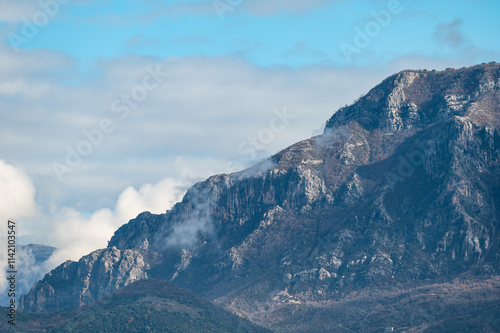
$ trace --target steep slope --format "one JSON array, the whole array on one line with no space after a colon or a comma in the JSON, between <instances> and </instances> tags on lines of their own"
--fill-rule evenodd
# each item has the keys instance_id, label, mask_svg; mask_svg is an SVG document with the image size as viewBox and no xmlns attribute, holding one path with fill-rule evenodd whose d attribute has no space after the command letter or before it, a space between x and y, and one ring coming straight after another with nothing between
<instances>
[{"instance_id":1,"label":"steep slope","mask_svg":"<svg viewBox=\"0 0 500 333\"><path fill-rule=\"evenodd\" d=\"M428 283L424 285L418 285L414 283L407 284L403 287L392 287L383 289L370 287L351 294L338 301L323 302L316 304L283 304L252 314L267 326L275 328L275 332L354 332L377 333L384 332L386 327L393 327L395 332L488 332L492 333L500 331L500 277L482 279L477 278L457 279L444 283Z\"/></svg>"},{"instance_id":2,"label":"steep slope","mask_svg":"<svg viewBox=\"0 0 500 333\"><path fill-rule=\"evenodd\" d=\"M2 332L133 332L170 332L174 333L209 332L219 332L264 333L268 331L219 308L191 293L164 281L154 280L142 280L133 283L104 297L98 302L88 306L47 314L19 314L15 327L1 320L0 328Z\"/></svg>"},{"instance_id":3,"label":"steep slope","mask_svg":"<svg viewBox=\"0 0 500 333\"><path fill-rule=\"evenodd\" d=\"M80 259L77 263L68 261L56 268L45 276L43 280L36 283L33 288L37 290L36 294L31 293L30 306L29 312L44 312L57 311L91 303L109 293L136 281L149 278L146 271L151 268L150 263L157 262L157 255L141 249L128 249L121 251L115 248L108 248L96 251ZM26 304L26 299L30 297L22 296L19 305L19 310L23 311Z\"/></svg>"},{"instance_id":4,"label":"steep slope","mask_svg":"<svg viewBox=\"0 0 500 333\"><path fill-rule=\"evenodd\" d=\"M464 274L488 276L499 274L500 162L500 65L493 63L474 67L440 72L404 71L388 78L353 105L339 110L327 123L324 134L295 144L253 168L229 175L217 175L193 186L173 209L162 215L143 213L117 231L105 251L147 252L142 278L153 277L172 281L257 322L261 322L263 309L337 301L368 287L377 289L413 283L445 282ZM112 269L98 275L78 268L82 262L65 264L35 286L29 294L21 299L20 309L29 312L49 311L88 303L133 280L106 286L89 295L80 280L96 285L122 274ZM108 260L101 256L93 256L92 266L108 266ZM68 301L57 303L64 294Z\"/></svg>"}]
</instances>

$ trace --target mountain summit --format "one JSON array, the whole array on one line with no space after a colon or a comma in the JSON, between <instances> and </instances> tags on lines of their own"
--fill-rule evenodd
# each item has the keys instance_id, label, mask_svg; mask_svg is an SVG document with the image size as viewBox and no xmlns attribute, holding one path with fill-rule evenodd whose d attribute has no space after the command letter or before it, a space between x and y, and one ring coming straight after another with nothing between
<instances>
[{"instance_id":1,"label":"mountain summit","mask_svg":"<svg viewBox=\"0 0 500 333\"><path fill-rule=\"evenodd\" d=\"M486 279L496 285L499 271L500 162L500 64L492 63L457 70L435 71L403 71L386 79L351 106L341 108L328 121L323 134L298 143L245 171L214 176L193 186L173 209L161 215L143 213L117 230L106 249L96 251L76 262L66 262L48 274L20 301L20 311L45 312L88 304L117 289L141 279L156 278L170 281L257 323L275 329L285 320L292 321L291 309L322 308L370 291L392 292L410 286L445 284L457 279ZM289 323L288 331L301 330L305 327Z\"/></svg>"}]
</instances>

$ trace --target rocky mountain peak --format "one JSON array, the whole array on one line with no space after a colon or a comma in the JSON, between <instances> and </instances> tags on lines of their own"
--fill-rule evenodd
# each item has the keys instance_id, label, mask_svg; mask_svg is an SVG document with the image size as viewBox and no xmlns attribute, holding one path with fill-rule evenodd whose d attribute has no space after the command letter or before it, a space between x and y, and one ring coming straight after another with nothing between
<instances>
[{"instance_id":1,"label":"rocky mountain peak","mask_svg":"<svg viewBox=\"0 0 500 333\"><path fill-rule=\"evenodd\" d=\"M500 64L492 63L461 69L449 69L445 71L403 71L388 78L371 90L356 103L352 105L341 109L331 117L326 126L326 130L338 127L352 121L356 121L368 130L379 129L385 132L392 132L410 129L414 126L418 129L433 123L448 119L454 115L462 116L480 107L482 103L491 103L489 92L493 90L498 90L500 86ZM498 113L495 120L498 121ZM469 110L471 106L473 110Z\"/></svg>"}]
</instances>

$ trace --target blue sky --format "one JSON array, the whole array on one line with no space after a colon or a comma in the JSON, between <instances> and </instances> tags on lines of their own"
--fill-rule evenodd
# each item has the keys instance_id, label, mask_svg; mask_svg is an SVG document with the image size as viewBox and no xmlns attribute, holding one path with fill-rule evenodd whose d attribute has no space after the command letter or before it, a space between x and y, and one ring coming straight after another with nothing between
<instances>
[{"instance_id":1,"label":"blue sky","mask_svg":"<svg viewBox=\"0 0 500 333\"><path fill-rule=\"evenodd\" d=\"M112 0L104 1L69 2L61 7L54 18L40 30L36 37L21 46L31 50L43 48L60 51L75 57L85 64L100 58L113 58L132 53L163 57L208 56L237 56L255 65L264 66L284 65L292 67L322 63L338 67L351 65L360 66L389 61L394 58L411 54L419 56L450 58L461 49L474 46L479 51L498 51L499 46L494 40L500 28L498 17L500 6L499 1L400 1L401 12L392 16L390 22L351 63L347 63L339 46L343 42L352 44L356 26L363 30L368 22L373 21L372 11L378 13L388 9L390 1L312 1L310 5L271 8L266 10L264 1L243 1L231 10L224 11L221 20L212 1L148 1ZM437 28L457 22L450 34L461 37L460 41L454 41L451 36L445 36L440 40L436 35ZM8 26L20 35L23 25L13 23ZM32 21L33 16L27 13L26 17Z\"/></svg>"},{"instance_id":2,"label":"blue sky","mask_svg":"<svg viewBox=\"0 0 500 333\"><path fill-rule=\"evenodd\" d=\"M48 244L60 248L54 262L73 259L105 245L115 229L143 210L162 213L179 200L188 186L213 174L240 170L296 142L321 133L326 120L340 107L353 101L388 76L405 69L443 69L500 60L500 2L493 0L392 1L376 0L221 0L217 4L229 9L220 16L211 1L108 0L3 0L0 4L0 174L1 199L0 219L13 218L19 221L21 241ZM68 154L78 149L89 152L70 166ZM102 132L89 147L86 133ZM114 129L105 133L100 130L104 120ZM127 96L136 96L133 108L126 104ZM269 132L284 117L278 131Z\"/></svg>"}]
</instances>

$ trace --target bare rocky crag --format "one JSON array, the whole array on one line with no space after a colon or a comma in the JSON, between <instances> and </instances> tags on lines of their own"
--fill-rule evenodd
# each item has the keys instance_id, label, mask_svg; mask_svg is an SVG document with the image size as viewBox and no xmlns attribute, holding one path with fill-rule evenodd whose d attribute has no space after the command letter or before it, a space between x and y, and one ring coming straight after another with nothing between
<instances>
[{"instance_id":1,"label":"bare rocky crag","mask_svg":"<svg viewBox=\"0 0 500 333\"><path fill-rule=\"evenodd\" d=\"M274 329L269 313L293 317L284 308L302 306L324 306L369 288L380 290L414 284L445 282L460 277L493 277L500 274L499 242L500 186L500 64L492 63L457 70L435 71L403 71L386 79L354 104L339 110L328 121L323 134L295 144L258 165L242 172L214 176L193 186L173 209L161 215L143 213L117 230L106 249L97 251L76 262L68 262L57 268L35 285L29 294L21 298L19 310L29 312L46 312L87 304L133 281L152 277L171 281L260 324Z\"/></svg>"}]
</instances>

